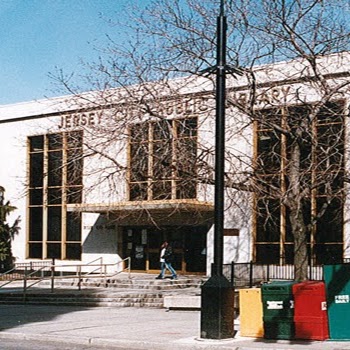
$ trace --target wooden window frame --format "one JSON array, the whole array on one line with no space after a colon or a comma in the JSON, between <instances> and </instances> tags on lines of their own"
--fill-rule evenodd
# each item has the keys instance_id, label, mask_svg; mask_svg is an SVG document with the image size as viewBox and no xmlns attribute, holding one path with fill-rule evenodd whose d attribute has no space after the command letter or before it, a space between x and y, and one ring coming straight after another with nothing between
<instances>
[{"instance_id":1,"label":"wooden window frame","mask_svg":"<svg viewBox=\"0 0 350 350\"><path fill-rule=\"evenodd\" d=\"M286 264L286 245L293 245L293 242L287 242L286 238L287 234L286 211L286 206L282 204L280 206L280 251L279 264L281 265ZM281 167L279 171L281 180L281 190L285 192L286 190L286 170L287 148L287 138L285 135L281 135ZM253 203L254 213L252 222L253 228L253 260L256 261L257 257L257 246L260 245L270 244L269 242L259 241L257 239L257 231L258 223L256 210L259 198L255 193L253 199ZM264 129L259 129L257 120L253 125L253 167L257 169L258 149L258 145L259 133ZM315 250L317 245L316 239L317 231L317 224L313 224L311 228L309 246L311 259L317 263L318 257ZM311 206L311 215L315 217L317 214L317 199L323 196L317 195L317 190L313 188L310 196ZM283 106L278 108L281 112L282 126L286 126L286 119L288 116L288 108L292 108L295 106ZM323 126L338 124L342 124L343 128L345 127L345 121L343 117L340 121L337 117L336 121L325 122L321 124ZM317 127L320 125L316 116L312 122L311 126L313 135L317 135ZM341 111L345 111L346 105L344 100L332 102L332 103L337 104ZM344 235L341 242L331 242L321 243L324 245L337 245L342 246L342 251L344 244ZM315 147L312 147L312 164L315 164L316 160L316 151ZM315 184L316 174L313 166L311 173L311 181ZM342 139L345 146L345 134ZM334 194L333 198L338 198L340 197ZM344 204L340 210L344 211ZM301 106L307 106L307 104Z\"/></svg>"},{"instance_id":2,"label":"wooden window frame","mask_svg":"<svg viewBox=\"0 0 350 350\"><path fill-rule=\"evenodd\" d=\"M156 142L161 142L161 139L154 140L154 129L157 121L151 120L152 121L147 121L130 126L128 134L129 135L128 148L128 161L127 186L128 200L131 201L153 201L151 200L161 201L181 199L195 199L197 196L197 183L195 186L194 195L188 198L178 198L178 185L183 179L178 176L173 166L170 170L171 172L168 178L161 180L155 179L153 171L154 167L154 150ZM198 117L192 117L173 119L166 119L171 128L169 134L171 138L171 145L169 142L171 149L171 163L176 164L178 156L176 146L176 142L187 139L194 140L195 144L197 145L198 139ZM133 145L139 144L148 144L148 159L147 182L144 181L132 181L132 154L131 149ZM195 118L196 127L192 130L195 130L194 135L178 135L178 123ZM147 140L141 137L142 141L132 141L132 128L140 125L147 126L148 133ZM170 183L169 198L157 198L154 191L156 184L160 184L162 181ZM141 198L139 199L132 197L132 186L143 185L141 184L147 183L147 195L145 199ZM196 147L195 151L197 154L197 146Z\"/></svg>"},{"instance_id":3,"label":"wooden window frame","mask_svg":"<svg viewBox=\"0 0 350 350\"><path fill-rule=\"evenodd\" d=\"M74 189L81 193L83 189L82 176L82 168L80 171L81 179L72 185L68 184L67 172L68 166L68 152L76 149L82 156L82 144L83 131L72 131L66 132L50 134L30 136L27 138L28 160L28 179L31 179L31 155L39 152L43 154L43 174L42 193L42 200L41 205L33 205L28 194L27 205L27 243L26 254L27 258L38 258L42 259L55 258L62 260L82 260L76 258L72 259L67 253L67 246L70 245L82 244L81 231L81 214L79 214L80 230L80 240L70 241L67 240L67 216L68 190ZM49 159L50 152L57 152L59 151L63 153L60 161L61 173L60 183L50 187L48 179ZM31 240L30 213L31 208L42 208L42 238L39 242ZM60 239L53 240L49 240L49 223L48 218L49 208L56 208L60 208ZM43 137L43 149L40 151L31 150L31 141L36 137ZM59 134L62 139L62 144L59 148L49 149L49 141L50 137L54 137ZM67 140L74 133L79 133L80 142L69 148ZM41 244L41 256L32 257L30 247L34 244ZM60 253L59 256L49 256L48 245L58 245ZM60 200L49 202L49 190L60 192L61 196ZM30 187L30 182L28 182L28 189L29 195L36 187ZM81 158L81 168L83 165L83 158Z\"/></svg>"}]
</instances>

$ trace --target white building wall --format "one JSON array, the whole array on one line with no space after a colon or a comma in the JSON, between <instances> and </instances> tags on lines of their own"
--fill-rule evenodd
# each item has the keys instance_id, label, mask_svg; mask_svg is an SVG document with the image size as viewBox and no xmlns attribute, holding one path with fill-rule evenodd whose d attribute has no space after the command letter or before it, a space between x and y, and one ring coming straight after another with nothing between
<instances>
[{"instance_id":1,"label":"white building wall","mask_svg":"<svg viewBox=\"0 0 350 350\"><path fill-rule=\"evenodd\" d=\"M1 134L0 141L0 157L1 161L0 180L0 185L5 188L5 200L17 208L8 218L9 225L12 225L15 219L19 217L21 221L20 224L21 229L18 235L16 235L13 245L13 254L18 259L23 259L25 252L25 245L26 237L25 233L26 211L26 195L25 191L26 171L26 156L24 136L25 132L23 125L15 125L19 123L13 123L9 124L0 125Z\"/></svg>"},{"instance_id":2,"label":"white building wall","mask_svg":"<svg viewBox=\"0 0 350 350\"><path fill-rule=\"evenodd\" d=\"M50 132L61 132L60 123L61 125L60 117L45 118L23 121L12 122L0 124L0 158L3 164L0 173L0 185L6 188L5 199L10 201L11 204L17 208L8 218L8 222L12 224L16 218L20 217L20 232L15 237L12 245L13 253L17 263L31 261L26 259L27 254L26 249L27 215L26 211L27 205L27 194L26 190L27 178L27 136L46 134ZM118 252L118 244L117 237L118 227L114 225L112 229L101 215L95 214L83 214L82 223L82 240L83 244L82 259L81 263L86 264L98 258L102 258L103 264L116 264L120 259ZM95 190L95 193L90 192L91 197L87 196L86 200L91 200L91 203L106 203L106 194L108 191L111 202L125 200L125 183L119 182L120 191L113 192L109 189L104 191L100 188ZM20 104L17 111L13 106L9 106L7 115L3 106L1 112L0 119L16 118L16 112L21 114L26 105ZM73 265L81 262L75 261L64 261L56 260L56 264ZM96 158L86 164L89 164L102 166L101 161ZM108 268L114 270L120 268L120 266L111 266ZM111 195L116 193L120 193L118 197Z\"/></svg>"},{"instance_id":3,"label":"white building wall","mask_svg":"<svg viewBox=\"0 0 350 350\"><path fill-rule=\"evenodd\" d=\"M120 271L122 267L121 258L118 254L118 249L121 249L118 245L118 228L115 224L108 222L104 215L88 213L84 213L82 220L83 224L82 231L82 264L94 263L92 262L98 263L98 259L102 258L101 262L104 264L108 264L107 269L109 273Z\"/></svg>"},{"instance_id":4,"label":"white building wall","mask_svg":"<svg viewBox=\"0 0 350 350\"><path fill-rule=\"evenodd\" d=\"M26 142L27 136L61 131L61 116L0 124L0 157L2 164L0 174L0 184L6 188L5 196L17 209L9 218L10 223L19 216L21 217L21 230L13 243L13 252L18 262L25 260L26 226L26 197L27 153ZM239 237L224 237L224 262L229 263L233 260L237 262L249 261L252 257L251 246L251 200L248 196L239 196L233 191L227 191L227 206L225 214L225 227L239 229ZM120 260L118 253L118 226L112 229L105 222L105 218L98 214L83 214L83 262L87 263L102 255L105 263L114 263ZM312 83L296 83L279 87L260 88L257 92L262 96L256 107L263 107L267 104L292 103L296 101L317 101L318 95ZM238 110L227 110L227 150L233 155L246 159L248 164L252 154L252 128L245 128L243 133L238 132L246 122ZM8 106L0 106L0 120L32 116L66 110L74 107L66 105L63 98ZM113 203L126 200L125 179L122 175L113 192L108 182L94 188L96 178L85 176L85 185L92 190L85 193L84 202L89 203ZM256 76L258 81L265 82L297 78L308 74L302 62L298 60L292 63L282 63L269 67L264 66L257 69ZM214 146L215 126L213 99L206 113L211 118L205 118L200 124L199 142L212 150ZM324 69L324 73L347 72L350 66L350 54L328 57ZM345 257L350 258L350 209L347 201L345 212ZM126 164L126 144L121 143L105 150L112 156L116 156L121 164ZM214 189L212 185L199 184L199 200L213 202ZM86 161L86 174L104 166L97 155ZM213 226L208 233L208 247L207 251L208 269L213 259ZM243 90L228 93L229 98L236 100L247 101L248 93ZM338 79L337 83L344 82L344 87L339 95L340 99L349 96L348 77ZM248 81L243 77L229 82L228 87L244 86ZM226 171L234 172L249 170L249 167L236 169L234 162L227 165ZM191 92L191 84L186 84L185 93ZM349 166L349 154L347 156L347 170ZM347 141L350 137L348 126L347 131ZM210 84L204 88L211 90ZM240 203L234 200L240 197Z\"/></svg>"},{"instance_id":5,"label":"white building wall","mask_svg":"<svg viewBox=\"0 0 350 350\"><path fill-rule=\"evenodd\" d=\"M17 208L9 217L8 223L12 224L16 218L20 217L20 232L15 237L13 244L13 254L17 261L21 262L25 259L26 253L26 220L27 194L26 190L27 178L27 136L46 133L52 122L50 119L46 118L36 120L32 120L0 124L0 131L1 135L0 142L0 157L2 164L0 174L0 183L5 189L5 199L10 201L11 204ZM4 109L1 110L6 118L16 118L16 108L10 107L8 113L4 113ZM18 108L18 112L25 108L25 104L20 104Z\"/></svg>"}]
</instances>

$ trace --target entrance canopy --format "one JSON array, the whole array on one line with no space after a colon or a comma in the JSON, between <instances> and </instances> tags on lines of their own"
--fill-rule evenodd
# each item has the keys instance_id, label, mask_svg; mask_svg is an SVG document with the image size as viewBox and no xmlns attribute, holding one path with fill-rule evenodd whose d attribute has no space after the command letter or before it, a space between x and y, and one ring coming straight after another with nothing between
<instances>
[{"instance_id":1,"label":"entrance canopy","mask_svg":"<svg viewBox=\"0 0 350 350\"><path fill-rule=\"evenodd\" d=\"M213 203L185 199L183 200L151 201L133 201L113 203L75 204L71 204L67 206L67 210L71 212L99 213L108 215L120 225L144 225L148 224L169 225L200 225L213 223L214 207Z\"/></svg>"}]
</instances>

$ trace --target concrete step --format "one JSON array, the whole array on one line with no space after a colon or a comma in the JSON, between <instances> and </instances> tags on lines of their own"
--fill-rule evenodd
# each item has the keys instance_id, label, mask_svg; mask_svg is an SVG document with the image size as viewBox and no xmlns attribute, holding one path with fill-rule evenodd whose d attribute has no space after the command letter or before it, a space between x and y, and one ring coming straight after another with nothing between
<instances>
[{"instance_id":1,"label":"concrete step","mask_svg":"<svg viewBox=\"0 0 350 350\"><path fill-rule=\"evenodd\" d=\"M21 304L28 303L26 304L55 305L75 305L91 307L94 306L107 306L124 307L128 306L143 307L163 307L163 294L124 293L113 294L87 293L51 293L53 294L39 293L28 293L25 298L25 301L22 293L1 293L0 304Z\"/></svg>"},{"instance_id":2,"label":"concrete step","mask_svg":"<svg viewBox=\"0 0 350 350\"><path fill-rule=\"evenodd\" d=\"M72 306L95 307L136 307L159 308L163 308L163 302L158 303L152 302L123 302L125 301L119 302L115 301L113 302L95 301L91 302L83 301L68 301L70 300L58 301L53 300L51 301L44 301L30 300L26 301L20 300L15 300L11 301L4 302L0 301L0 305L22 305L26 304L31 305L53 305Z\"/></svg>"},{"instance_id":3,"label":"concrete step","mask_svg":"<svg viewBox=\"0 0 350 350\"><path fill-rule=\"evenodd\" d=\"M161 280L126 280L91 278L85 278L80 281L80 286L85 287L102 287L107 288L130 289L137 289L164 290L179 289L192 288L200 288L202 281L200 280L183 279L175 280L167 280L169 279ZM79 282L78 279L56 279L55 282L55 286L68 287L78 286ZM45 280L37 284L40 286L51 286L51 280Z\"/></svg>"},{"instance_id":4,"label":"concrete step","mask_svg":"<svg viewBox=\"0 0 350 350\"><path fill-rule=\"evenodd\" d=\"M200 287L203 282L202 277L186 277L182 276L177 280L172 280L168 278L161 280L156 280L154 275L133 276L131 279L127 274L122 278L111 278L89 277L83 278L79 286L77 278L65 278L55 279L53 292L51 292L51 280L47 279L36 284L28 290L25 302L23 298L23 281L16 281L14 285L0 289L0 304L23 304L24 302L32 304L77 305L82 305L87 307L100 306L127 307L131 306L138 307L156 307L160 308L164 307L164 297L181 294L196 296L200 295ZM28 285L32 284L28 280Z\"/></svg>"}]
</instances>

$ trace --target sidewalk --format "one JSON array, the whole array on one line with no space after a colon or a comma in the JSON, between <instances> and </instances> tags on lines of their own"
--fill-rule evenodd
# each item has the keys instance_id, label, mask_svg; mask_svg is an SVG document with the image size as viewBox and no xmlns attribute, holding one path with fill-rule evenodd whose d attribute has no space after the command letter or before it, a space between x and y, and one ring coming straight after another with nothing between
<instances>
[{"instance_id":1,"label":"sidewalk","mask_svg":"<svg viewBox=\"0 0 350 350\"><path fill-rule=\"evenodd\" d=\"M163 309L135 308L88 308L63 306L5 305L0 307L0 338L12 338L24 340L53 341L65 343L90 345L91 349L95 347L104 347L108 349L126 348L130 349L165 350L209 350L292 349L317 349L321 350L350 349L350 342L316 341L275 341L243 337L239 337L239 331L234 339L216 340L199 339L200 327L200 311L167 311ZM234 328L239 329L238 323Z\"/></svg>"}]
</instances>

